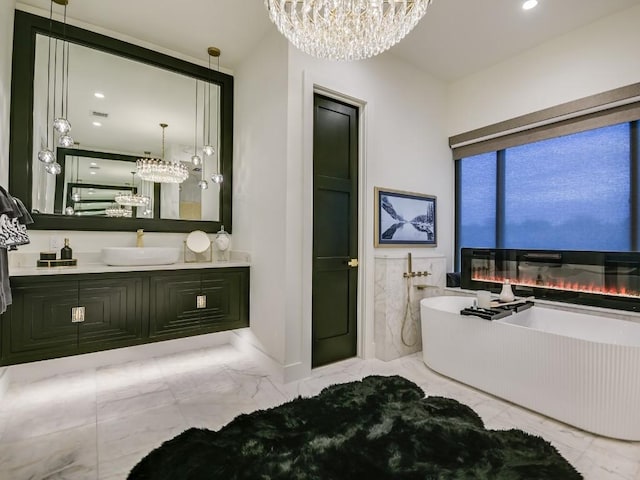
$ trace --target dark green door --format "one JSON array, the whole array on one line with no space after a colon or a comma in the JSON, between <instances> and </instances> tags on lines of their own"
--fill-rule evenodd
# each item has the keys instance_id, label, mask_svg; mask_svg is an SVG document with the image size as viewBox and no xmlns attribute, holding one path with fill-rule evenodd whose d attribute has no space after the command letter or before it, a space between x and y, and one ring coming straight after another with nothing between
<instances>
[{"instance_id":1,"label":"dark green door","mask_svg":"<svg viewBox=\"0 0 640 480\"><path fill-rule=\"evenodd\" d=\"M314 155L313 240L312 329L312 367L318 366L355 356L357 349L357 308L358 174L358 111L356 107L316 94L314 98L314 130L313 149Z\"/></svg>"}]
</instances>

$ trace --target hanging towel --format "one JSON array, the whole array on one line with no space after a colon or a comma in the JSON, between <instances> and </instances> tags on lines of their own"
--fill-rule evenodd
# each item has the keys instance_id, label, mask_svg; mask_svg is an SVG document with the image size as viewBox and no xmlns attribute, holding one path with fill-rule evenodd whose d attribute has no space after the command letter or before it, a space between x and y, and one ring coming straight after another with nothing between
<instances>
[{"instance_id":1,"label":"hanging towel","mask_svg":"<svg viewBox=\"0 0 640 480\"><path fill-rule=\"evenodd\" d=\"M12 296L8 266L8 258L7 249L1 247L0 252L0 315L6 311L8 305L11 305L12 301Z\"/></svg>"},{"instance_id":2,"label":"hanging towel","mask_svg":"<svg viewBox=\"0 0 640 480\"><path fill-rule=\"evenodd\" d=\"M0 186L0 248L7 248L10 250L15 250L17 246L30 243L26 228L26 224L33 223L33 220L23 203L18 199L11 196L4 188Z\"/></svg>"},{"instance_id":3,"label":"hanging towel","mask_svg":"<svg viewBox=\"0 0 640 480\"><path fill-rule=\"evenodd\" d=\"M34 222L32 218L22 201L13 197L0 185L0 314L5 312L8 305L12 304L12 298L8 265L8 250L14 250L20 245L24 245L30 242L27 232L26 225Z\"/></svg>"}]
</instances>

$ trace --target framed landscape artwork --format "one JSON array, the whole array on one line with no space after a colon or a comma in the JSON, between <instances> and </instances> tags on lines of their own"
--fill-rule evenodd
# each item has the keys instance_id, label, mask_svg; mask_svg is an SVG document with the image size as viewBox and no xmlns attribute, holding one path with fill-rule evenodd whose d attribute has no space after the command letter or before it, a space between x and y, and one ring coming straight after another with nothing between
<instances>
[{"instance_id":1,"label":"framed landscape artwork","mask_svg":"<svg viewBox=\"0 0 640 480\"><path fill-rule=\"evenodd\" d=\"M374 241L375 247L399 247L416 246L433 247L437 246L436 223L436 196L386 189L375 187L375 237Z\"/></svg>"}]
</instances>

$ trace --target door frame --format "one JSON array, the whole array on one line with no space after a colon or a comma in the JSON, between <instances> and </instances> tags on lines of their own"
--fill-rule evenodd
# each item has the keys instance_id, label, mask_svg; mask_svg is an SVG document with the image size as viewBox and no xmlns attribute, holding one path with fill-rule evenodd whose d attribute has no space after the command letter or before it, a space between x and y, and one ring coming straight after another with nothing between
<instances>
[{"instance_id":1,"label":"door frame","mask_svg":"<svg viewBox=\"0 0 640 480\"><path fill-rule=\"evenodd\" d=\"M313 144L314 94L320 94L351 105L357 108L359 113L358 136L359 147L358 152L358 256L360 263L358 268L357 321L357 357L366 358L371 356L368 339L373 339L373 323L365 320L367 313L367 300L366 279L368 251L365 242L365 221L369 214L369 209L366 202L366 148L367 102L363 100L330 87L331 80L317 78L306 70L303 73L303 193L302 256L302 345L301 358L307 370L311 373L312 345L312 291L313 257Z\"/></svg>"}]
</instances>

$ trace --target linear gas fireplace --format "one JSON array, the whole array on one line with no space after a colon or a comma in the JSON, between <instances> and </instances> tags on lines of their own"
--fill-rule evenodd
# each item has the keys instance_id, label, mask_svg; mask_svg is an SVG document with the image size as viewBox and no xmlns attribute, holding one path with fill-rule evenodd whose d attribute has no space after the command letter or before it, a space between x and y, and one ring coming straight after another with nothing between
<instances>
[{"instance_id":1,"label":"linear gas fireplace","mask_svg":"<svg viewBox=\"0 0 640 480\"><path fill-rule=\"evenodd\" d=\"M487 290L498 293L504 280L509 279L515 294L519 296L533 296L539 299L544 299L632 311L640 311L640 252L606 252L497 249L472 248L462 248L461 287L466 289Z\"/></svg>"}]
</instances>

